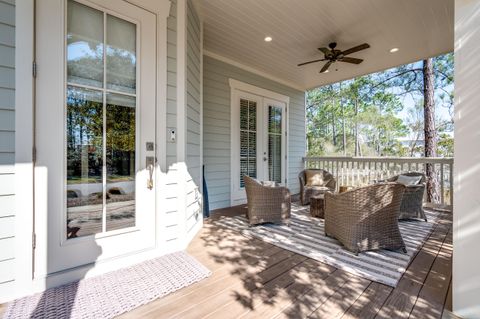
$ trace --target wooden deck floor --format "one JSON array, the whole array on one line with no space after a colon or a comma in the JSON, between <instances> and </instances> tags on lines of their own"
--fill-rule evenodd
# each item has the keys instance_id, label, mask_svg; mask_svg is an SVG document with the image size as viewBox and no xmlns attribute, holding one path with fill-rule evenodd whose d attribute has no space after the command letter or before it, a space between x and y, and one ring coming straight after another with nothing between
<instances>
[{"instance_id":1,"label":"wooden deck floor","mask_svg":"<svg viewBox=\"0 0 480 319\"><path fill-rule=\"evenodd\" d=\"M218 227L207 221L205 226L188 248L188 252L195 257L213 272L212 276L201 282L183 289L162 299L157 300L126 314L122 318L286 318L435 318L448 317L448 310L451 310L451 294L450 290L452 251L451 213L443 213L440 217L431 235L413 260L396 288L391 287L358 277L333 267L257 240L247 238L230 230ZM212 220L221 215L244 214L244 207L236 207L217 211Z\"/></svg>"}]
</instances>

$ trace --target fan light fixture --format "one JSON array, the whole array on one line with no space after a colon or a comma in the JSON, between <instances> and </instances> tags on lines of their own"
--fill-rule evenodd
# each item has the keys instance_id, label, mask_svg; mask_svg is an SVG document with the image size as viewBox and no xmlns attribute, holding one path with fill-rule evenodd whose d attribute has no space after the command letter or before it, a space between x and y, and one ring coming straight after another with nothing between
<instances>
[{"instance_id":1,"label":"fan light fixture","mask_svg":"<svg viewBox=\"0 0 480 319\"><path fill-rule=\"evenodd\" d=\"M322 47L317 49L322 52L324 56L324 58L314 60L298 64L297 66L301 66L322 61L327 61L323 66L320 71L320 73L326 73L331 65L337 62L341 62L355 64L359 64L363 62L363 59L355 58L348 56L348 55L370 48L370 44L366 43L361 44L346 50L342 50L336 49L337 43L333 42L329 43L328 47Z\"/></svg>"},{"instance_id":2,"label":"fan light fixture","mask_svg":"<svg viewBox=\"0 0 480 319\"><path fill-rule=\"evenodd\" d=\"M272 37L268 36L264 38L264 41L267 42L271 42L273 40Z\"/></svg>"},{"instance_id":3,"label":"fan light fixture","mask_svg":"<svg viewBox=\"0 0 480 319\"><path fill-rule=\"evenodd\" d=\"M397 47L390 49L389 51L390 53L394 53L400 50L398 49L400 48L395 48Z\"/></svg>"}]
</instances>

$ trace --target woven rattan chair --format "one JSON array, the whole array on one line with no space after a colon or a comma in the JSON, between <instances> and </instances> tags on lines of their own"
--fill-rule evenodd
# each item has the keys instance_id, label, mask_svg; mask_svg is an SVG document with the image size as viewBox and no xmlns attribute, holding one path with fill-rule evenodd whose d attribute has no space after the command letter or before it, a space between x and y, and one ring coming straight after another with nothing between
<instances>
[{"instance_id":1,"label":"woven rattan chair","mask_svg":"<svg viewBox=\"0 0 480 319\"><path fill-rule=\"evenodd\" d=\"M420 181L415 185L407 185L404 193L400 209L399 219L412 219L416 218L420 219L427 220L425 213L423 209L423 199L425 191L426 185L426 178L424 174L419 172L407 172L389 178L385 181L392 182L396 182L400 175L409 176L421 176Z\"/></svg>"},{"instance_id":2,"label":"woven rattan chair","mask_svg":"<svg viewBox=\"0 0 480 319\"><path fill-rule=\"evenodd\" d=\"M291 200L290 191L285 187L276 185L275 183L269 182L262 183L248 176L243 176L247 198L248 211L247 215L250 225L254 225L264 223L280 223L290 218L291 206Z\"/></svg>"},{"instance_id":3,"label":"woven rattan chair","mask_svg":"<svg viewBox=\"0 0 480 319\"><path fill-rule=\"evenodd\" d=\"M394 250L402 250L406 253L406 247L399 230L398 221L398 216L401 203L405 188L405 186L397 183L384 183L364 187L338 194L325 193L325 234L338 240L350 251L356 254L363 251L383 249Z\"/></svg>"},{"instance_id":4,"label":"woven rattan chair","mask_svg":"<svg viewBox=\"0 0 480 319\"><path fill-rule=\"evenodd\" d=\"M325 181L325 184L320 186L306 186L306 170L301 171L298 176L300 184L300 198L302 205L308 205L310 202L310 197L323 194L327 192L334 192L336 187L336 183L335 179L332 174L325 170L321 169L308 169L308 170L316 172L319 174L322 174L323 181Z\"/></svg>"}]
</instances>

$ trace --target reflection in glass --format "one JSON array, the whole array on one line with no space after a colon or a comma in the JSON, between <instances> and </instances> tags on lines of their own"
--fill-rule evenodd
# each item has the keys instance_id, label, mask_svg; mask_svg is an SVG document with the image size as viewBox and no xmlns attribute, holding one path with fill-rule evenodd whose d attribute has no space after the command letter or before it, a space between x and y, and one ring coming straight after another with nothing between
<instances>
[{"instance_id":1,"label":"reflection in glass","mask_svg":"<svg viewBox=\"0 0 480 319\"><path fill-rule=\"evenodd\" d=\"M106 206L106 231L135 226L135 165L136 113L135 106L137 100L133 97L107 93L106 118L106 161L107 183Z\"/></svg>"},{"instance_id":2,"label":"reflection in glass","mask_svg":"<svg viewBox=\"0 0 480 319\"><path fill-rule=\"evenodd\" d=\"M278 107L273 106L269 106L268 109L268 164L269 180L281 183L282 149L281 150L282 144L282 109Z\"/></svg>"},{"instance_id":3,"label":"reflection in glass","mask_svg":"<svg viewBox=\"0 0 480 319\"><path fill-rule=\"evenodd\" d=\"M106 61L107 73L107 89L111 89L116 91L134 94L136 90L136 25L129 22L113 16L107 15Z\"/></svg>"},{"instance_id":4,"label":"reflection in glass","mask_svg":"<svg viewBox=\"0 0 480 319\"><path fill-rule=\"evenodd\" d=\"M103 14L102 12L70 0L68 1L67 14L67 79L68 83L85 85L102 88L103 84Z\"/></svg>"},{"instance_id":5,"label":"reflection in glass","mask_svg":"<svg viewBox=\"0 0 480 319\"><path fill-rule=\"evenodd\" d=\"M103 98L100 92L67 86L67 112L66 116L67 144L67 239L102 232L103 200L102 168L103 164Z\"/></svg>"}]
</instances>

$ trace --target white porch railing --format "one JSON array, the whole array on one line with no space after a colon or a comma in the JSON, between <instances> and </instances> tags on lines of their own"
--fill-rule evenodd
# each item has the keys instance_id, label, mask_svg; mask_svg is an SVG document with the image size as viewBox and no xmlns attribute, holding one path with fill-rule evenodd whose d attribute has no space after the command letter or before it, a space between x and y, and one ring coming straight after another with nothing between
<instances>
[{"instance_id":1,"label":"white porch railing","mask_svg":"<svg viewBox=\"0 0 480 319\"><path fill-rule=\"evenodd\" d=\"M433 203L450 209L453 205L453 166L454 162L453 158L417 158L383 157L304 157L303 159L305 168L321 168L326 170L333 174L337 181L337 188L340 186L351 186L355 187L367 185L373 183L377 180L382 180L387 178L404 172L411 171L425 172L426 164L432 164L437 175L437 179L440 186L440 203Z\"/></svg>"}]
</instances>

